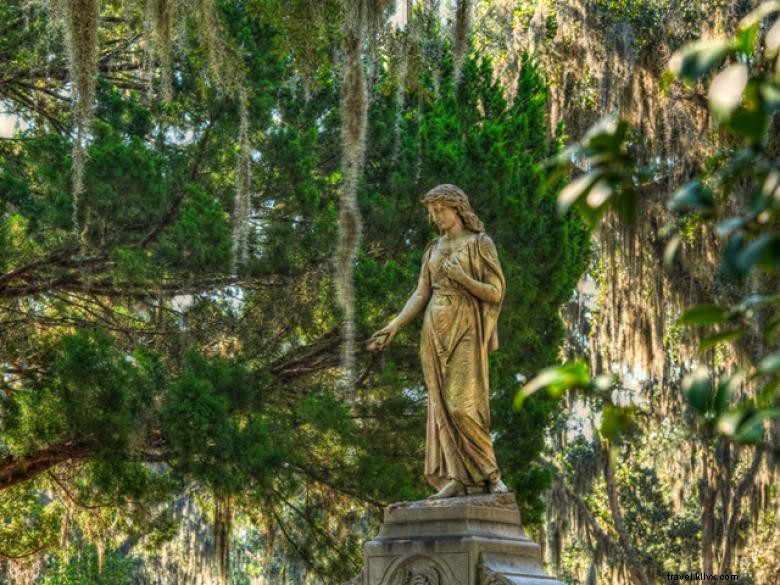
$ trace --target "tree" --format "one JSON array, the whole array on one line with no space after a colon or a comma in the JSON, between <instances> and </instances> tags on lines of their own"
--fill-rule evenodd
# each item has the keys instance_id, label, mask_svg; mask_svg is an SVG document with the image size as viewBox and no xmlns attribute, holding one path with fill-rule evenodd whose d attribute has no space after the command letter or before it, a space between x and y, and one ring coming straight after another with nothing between
<instances>
[{"instance_id":1,"label":"tree","mask_svg":"<svg viewBox=\"0 0 780 585\"><path fill-rule=\"evenodd\" d=\"M360 401L350 405L340 401L341 316L332 291L341 168L339 76L333 67L323 65L313 86L296 63L282 58L280 24L264 10L248 11L244 2L205 3L186 18L180 46L142 76L132 64L144 38L139 7L100 6L94 115L88 126L83 181L74 223L71 172L74 124L63 88L68 66L61 51L45 66L48 48L32 44L27 30L42 30L52 22L48 12L11 5L2 9L9 69L0 90L31 127L0 143L2 208L0 286L2 384L0 498L13 521L0 534L0 549L7 559L35 559L62 546L61 536L103 554L142 558L148 567L156 566L155 554L186 520L176 511L195 502L214 526L213 545L223 581L228 579L230 559L263 536L269 551L265 569L279 578L350 577L360 562L360 539L372 532L382 503L424 495L417 462L422 449L424 397L413 343L399 345L386 359L358 355ZM587 255L587 234L576 219L559 220L554 213L555 186L544 184L540 162L555 150L544 129L545 87L533 63L527 61L518 99L509 107L488 63L467 58L456 86L447 46L434 25L419 38L446 57L442 71L428 70L420 59L418 82L398 84L393 69L378 70L381 81L373 86L366 171L358 193L368 229L357 264L358 332L365 337L412 288L421 251L432 234L417 201L427 187L446 179L460 183L471 195L500 247L511 290L501 327L504 351L493 362L499 455L510 482L521 491L527 521L537 520L547 471L532 464L554 404L541 396L520 428L508 407L520 373L552 362L562 330L557 308L569 295ZM170 57L170 99L159 100L144 91L161 83ZM66 553L51 575L93 569L67 561ZM249 522L247 541L231 540L231 526ZM241 80L222 79L225 59ZM166 38L164 17L157 25L157 40ZM25 522L33 528L20 540L17 527ZM245 261L234 261L245 244Z\"/></svg>"},{"instance_id":2,"label":"tree","mask_svg":"<svg viewBox=\"0 0 780 585\"><path fill-rule=\"evenodd\" d=\"M699 96L702 87L695 84L726 61L733 59L710 83L706 101L720 131L718 149L689 182L684 182L668 200L671 215L656 244L667 244L663 257L671 279L680 282L683 274L699 280L703 273L696 261L696 233L706 240L723 239L713 247L722 258L718 266L710 270L711 288L693 291L708 303L687 307L674 324L678 330L693 326L702 328L682 342L698 349L699 355L676 357L686 407L682 422L692 435L681 438L683 443L695 438L697 466L702 476L692 492L698 498L701 532L699 560L704 571L733 572L741 525L747 523L742 501L768 477L762 461L765 454L778 452L776 442L766 430L764 421L777 417L777 376L773 367L777 277L775 203L771 197L777 165L777 147L773 132L777 104L768 98L778 85L774 65L777 54L769 24L766 40L757 45L759 23L777 10L777 4L765 3L741 21L735 39L695 43L678 51L669 63L674 75L687 84L673 89ZM646 146L625 121L614 119L594 128L566 154L588 169L563 189L558 203L563 211L576 204L593 225L616 218L630 222L639 207L641 221L647 222L649 204L642 200L667 183L659 175L665 162L641 168ZM634 445L636 436L660 438L656 429L635 430L637 420L668 425L670 415L662 403L660 419L649 407L654 406L653 383L645 384L647 396L622 395L607 376L591 377L583 363L546 371L527 387L528 392L551 383L557 393L571 387L585 388L587 396L605 404L601 419L601 436L609 442L625 440ZM756 523L757 510L754 497L752 522ZM601 373L598 361L592 360L596 374ZM720 218L716 232L711 223Z\"/></svg>"}]
</instances>

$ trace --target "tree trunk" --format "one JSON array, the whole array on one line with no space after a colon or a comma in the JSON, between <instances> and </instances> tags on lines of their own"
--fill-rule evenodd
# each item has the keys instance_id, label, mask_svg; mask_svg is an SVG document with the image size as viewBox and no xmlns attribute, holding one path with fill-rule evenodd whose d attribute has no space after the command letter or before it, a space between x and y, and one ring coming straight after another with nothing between
<instances>
[{"instance_id":1,"label":"tree trunk","mask_svg":"<svg viewBox=\"0 0 780 585\"><path fill-rule=\"evenodd\" d=\"M616 483L611 456L606 446L604 469L604 475L607 491L609 506L615 528L621 546L624 552L627 567L631 577L632 582L641 585L651 585L650 581L643 569L634 557L629 538L624 525L621 508L619 503Z\"/></svg>"},{"instance_id":2,"label":"tree trunk","mask_svg":"<svg viewBox=\"0 0 780 585\"><path fill-rule=\"evenodd\" d=\"M709 446L705 443L702 450L702 474L699 483L702 534L701 547L701 564L703 573L713 574L714 560L714 535L715 529L714 512L717 494L713 484Z\"/></svg>"},{"instance_id":3,"label":"tree trunk","mask_svg":"<svg viewBox=\"0 0 780 585\"><path fill-rule=\"evenodd\" d=\"M725 529L723 555L720 570L721 574L727 574L731 573L739 523L741 518L741 502L754 480L762 461L762 451L756 447L754 452L752 461L750 467L746 470L741 479L734 492L728 521Z\"/></svg>"}]
</instances>

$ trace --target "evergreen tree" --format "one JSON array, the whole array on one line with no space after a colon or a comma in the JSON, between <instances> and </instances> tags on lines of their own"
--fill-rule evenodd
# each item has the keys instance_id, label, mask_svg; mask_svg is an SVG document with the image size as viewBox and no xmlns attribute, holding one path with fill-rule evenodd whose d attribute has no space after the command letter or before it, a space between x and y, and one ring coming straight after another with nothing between
<instances>
[{"instance_id":1,"label":"evergreen tree","mask_svg":"<svg viewBox=\"0 0 780 585\"><path fill-rule=\"evenodd\" d=\"M186 34L174 59L171 102L150 99L130 68L100 72L75 226L70 191L72 141L69 112L51 94L27 87L61 88L65 58L58 53L45 70L48 48L16 41L2 47L9 55L0 90L32 125L0 145L0 383L0 508L7 520L0 529L0 550L5 556L34 559L44 554L48 579L94 571L92 541L98 563L107 549L113 571L144 570L117 557L143 556L147 567L163 566L160 558L138 546L142 540L154 551L175 535L182 500L196 501L215 526L213 543L224 565L232 525L248 519L270 549L265 571L279 582L303 571L336 580L352 576L359 565L362 540L374 531L382 505L427 494L421 478L425 402L414 330L408 330L386 356L358 355L359 401L350 407L339 400L340 315L334 300L331 258L337 241L340 135L338 75L325 67L314 91L279 49L283 40L262 15L249 15L240 1L219 3L229 47L239 47L247 87L253 185L248 260L236 269L231 256L242 111L238 96L217 86L207 73L211 57L198 34ZM553 408L549 399L535 397L521 416L510 409L518 376L553 362L563 333L557 307L567 299L588 254L586 234L574 219L559 220L554 213L555 188L544 183L540 162L555 150L544 123L545 86L532 62L526 62L514 104L507 104L487 62L466 59L456 87L447 48L431 33L446 59L440 72L421 63L416 84L400 87L392 69L380 69L371 102L366 169L359 196L366 223L356 274L359 333L363 338L398 308L414 285L423 248L433 234L419 201L426 189L445 180L464 187L498 246L509 284L500 330L502 350L492 358L493 410L499 460L509 483L518 491L526 521L538 521L546 474L536 461ZM126 47L102 57L124 65L140 15L133 6L125 19L102 19L98 35L106 45ZM27 39L22 7L13 4L0 9L6 39ZM35 7L28 15L31 30L43 30L48 16ZM77 543L92 556L71 562L69 542ZM28 106L24 91L38 92L34 107Z\"/></svg>"}]
</instances>

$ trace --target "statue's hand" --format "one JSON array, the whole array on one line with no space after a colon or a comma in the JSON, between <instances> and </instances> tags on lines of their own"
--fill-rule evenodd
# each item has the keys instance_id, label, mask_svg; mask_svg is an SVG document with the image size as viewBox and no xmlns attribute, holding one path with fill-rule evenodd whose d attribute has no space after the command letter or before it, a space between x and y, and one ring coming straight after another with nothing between
<instances>
[{"instance_id":1,"label":"statue's hand","mask_svg":"<svg viewBox=\"0 0 780 585\"><path fill-rule=\"evenodd\" d=\"M449 258L442 266L442 267L446 275L451 279L456 282L461 283L467 276L461 265L458 261L453 258Z\"/></svg>"},{"instance_id":2,"label":"statue's hand","mask_svg":"<svg viewBox=\"0 0 780 585\"><path fill-rule=\"evenodd\" d=\"M383 350L392 342L398 331L398 327L391 323L372 334L367 343L367 349L370 351L379 351Z\"/></svg>"}]
</instances>

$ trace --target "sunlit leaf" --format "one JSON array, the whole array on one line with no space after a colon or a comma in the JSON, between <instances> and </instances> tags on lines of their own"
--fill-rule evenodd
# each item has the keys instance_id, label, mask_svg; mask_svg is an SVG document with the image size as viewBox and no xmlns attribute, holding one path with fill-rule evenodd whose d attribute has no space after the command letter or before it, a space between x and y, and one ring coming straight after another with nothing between
<instances>
[{"instance_id":1,"label":"sunlit leaf","mask_svg":"<svg viewBox=\"0 0 780 585\"><path fill-rule=\"evenodd\" d=\"M616 378L614 376L606 374L602 374L595 377L593 381L593 385L596 390L602 392L607 392L611 390L616 382Z\"/></svg>"},{"instance_id":2,"label":"sunlit leaf","mask_svg":"<svg viewBox=\"0 0 780 585\"><path fill-rule=\"evenodd\" d=\"M557 209L560 214L565 214L570 208L575 203L581 198L586 195L603 176L605 172L597 170L583 174L573 180L562 189L557 199Z\"/></svg>"},{"instance_id":3,"label":"sunlit leaf","mask_svg":"<svg viewBox=\"0 0 780 585\"><path fill-rule=\"evenodd\" d=\"M761 373L766 374L770 374L780 372L780 352L777 352L764 357L758 365L758 369Z\"/></svg>"},{"instance_id":4,"label":"sunlit leaf","mask_svg":"<svg viewBox=\"0 0 780 585\"><path fill-rule=\"evenodd\" d=\"M597 152L605 152L615 154L621 151L629 129L628 121L622 119L612 120L611 118L607 118L601 131L586 134L584 141L589 148ZM599 126L594 127L599 129Z\"/></svg>"},{"instance_id":5,"label":"sunlit leaf","mask_svg":"<svg viewBox=\"0 0 780 585\"><path fill-rule=\"evenodd\" d=\"M770 0L759 5L758 7L742 18L739 24L739 29L742 30L749 28L759 23L764 18L772 13L780 11L780 0Z\"/></svg>"},{"instance_id":6,"label":"sunlit leaf","mask_svg":"<svg viewBox=\"0 0 780 585\"><path fill-rule=\"evenodd\" d=\"M762 195L768 200L776 199L780 204L780 171L773 169L768 175L762 187Z\"/></svg>"},{"instance_id":7,"label":"sunlit leaf","mask_svg":"<svg viewBox=\"0 0 780 585\"><path fill-rule=\"evenodd\" d=\"M729 437L734 435L740 424L747 414L744 407L739 407L730 410L718 417L717 424L717 428L719 432Z\"/></svg>"},{"instance_id":8,"label":"sunlit leaf","mask_svg":"<svg viewBox=\"0 0 780 585\"><path fill-rule=\"evenodd\" d=\"M679 248L681 241L681 237L678 235L674 235L666 244L664 250L663 260L664 266L668 269L672 267L674 262L674 259Z\"/></svg>"},{"instance_id":9,"label":"sunlit leaf","mask_svg":"<svg viewBox=\"0 0 780 585\"><path fill-rule=\"evenodd\" d=\"M584 388L590 386L590 377L587 366L584 362L578 361L564 365L545 369L523 387L515 397L513 404L514 408L520 408L525 398L543 388L547 389L550 394L557 397L566 391L575 388Z\"/></svg>"},{"instance_id":10,"label":"sunlit leaf","mask_svg":"<svg viewBox=\"0 0 780 585\"><path fill-rule=\"evenodd\" d=\"M722 343L728 343L736 340L743 336L746 332L742 329L731 329L729 330L723 331L704 338L700 344L700 350L705 351L714 347Z\"/></svg>"},{"instance_id":11,"label":"sunlit leaf","mask_svg":"<svg viewBox=\"0 0 780 585\"><path fill-rule=\"evenodd\" d=\"M762 83L759 87L759 91L763 102L763 106L766 111L771 114L780 111L780 86L773 83Z\"/></svg>"},{"instance_id":12,"label":"sunlit leaf","mask_svg":"<svg viewBox=\"0 0 780 585\"><path fill-rule=\"evenodd\" d=\"M780 51L780 19L778 19L772 26L766 35L765 40L766 56L773 59Z\"/></svg>"},{"instance_id":13,"label":"sunlit leaf","mask_svg":"<svg viewBox=\"0 0 780 585\"><path fill-rule=\"evenodd\" d=\"M586 205L592 208L598 208L605 204L612 195L613 190L608 181L602 179L592 186L585 200Z\"/></svg>"},{"instance_id":14,"label":"sunlit leaf","mask_svg":"<svg viewBox=\"0 0 780 585\"><path fill-rule=\"evenodd\" d=\"M682 325L707 325L720 323L726 318L729 313L728 309L711 304L702 304L686 309L677 322Z\"/></svg>"},{"instance_id":15,"label":"sunlit leaf","mask_svg":"<svg viewBox=\"0 0 780 585\"><path fill-rule=\"evenodd\" d=\"M711 109L719 115L725 117L731 114L739 104L742 98L742 94L748 82L748 70L746 65L740 63L730 65L720 72L712 81L709 89L708 98Z\"/></svg>"},{"instance_id":16,"label":"sunlit leaf","mask_svg":"<svg viewBox=\"0 0 780 585\"><path fill-rule=\"evenodd\" d=\"M680 79L691 82L695 82L721 64L730 52L734 51L730 42L719 40L703 40L686 45L674 53L669 63L669 69L675 73Z\"/></svg>"}]
</instances>

